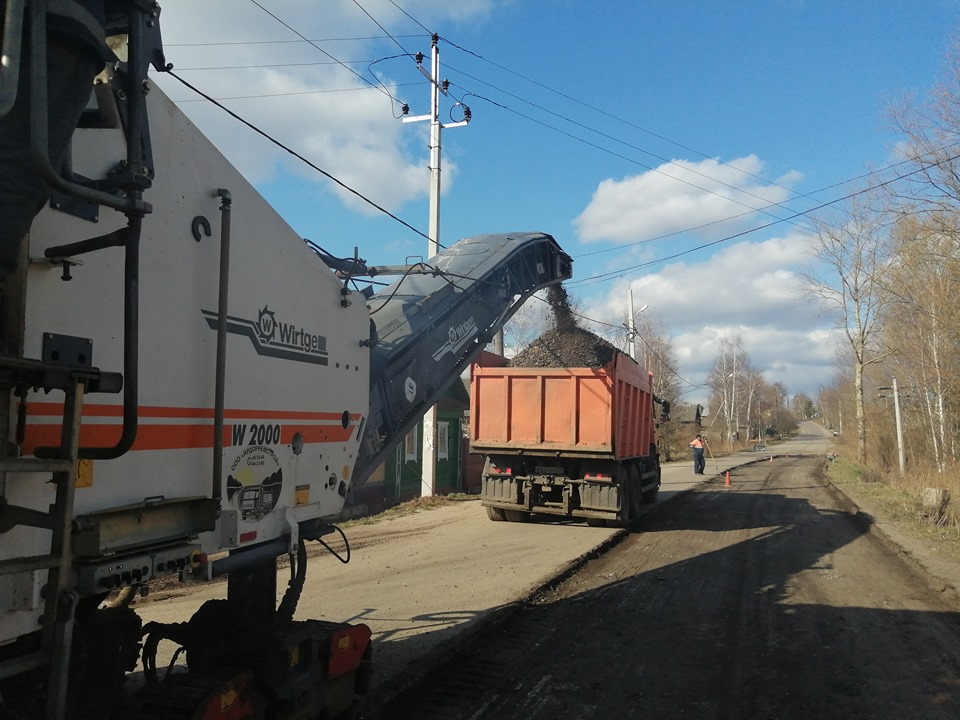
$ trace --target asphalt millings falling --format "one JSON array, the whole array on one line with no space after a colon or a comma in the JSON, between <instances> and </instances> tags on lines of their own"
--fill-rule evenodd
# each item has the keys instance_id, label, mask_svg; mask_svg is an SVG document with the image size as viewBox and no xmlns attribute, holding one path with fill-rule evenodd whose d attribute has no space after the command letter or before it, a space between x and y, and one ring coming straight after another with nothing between
<instances>
[{"instance_id":1,"label":"asphalt millings falling","mask_svg":"<svg viewBox=\"0 0 960 720\"><path fill-rule=\"evenodd\" d=\"M512 358L507 365L514 367L551 368L603 367L613 359L617 351L616 347L602 338L578 326L565 289L558 284L548 288L547 301L553 309L553 327Z\"/></svg>"}]
</instances>

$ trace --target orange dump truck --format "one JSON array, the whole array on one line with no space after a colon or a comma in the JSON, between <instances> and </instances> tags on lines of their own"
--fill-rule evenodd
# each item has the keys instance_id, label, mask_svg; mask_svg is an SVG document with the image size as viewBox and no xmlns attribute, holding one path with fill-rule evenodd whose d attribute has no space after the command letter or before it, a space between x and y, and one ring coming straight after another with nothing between
<instances>
[{"instance_id":1,"label":"orange dump truck","mask_svg":"<svg viewBox=\"0 0 960 720\"><path fill-rule=\"evenodd\" d=\"M491 520L525 521L533 513L585 518L591 524L626 524L640 513L640 503L655 502L661 475L656 431L657 419L651 376L627 355L618 352L608 364L599 368L543 368L505 367L506 359L484 352L472 367L470 419L471 452L486 455L482 479L482 501ZM665 416L670 406L662 407Z\"/></svg>"}]
</instances>

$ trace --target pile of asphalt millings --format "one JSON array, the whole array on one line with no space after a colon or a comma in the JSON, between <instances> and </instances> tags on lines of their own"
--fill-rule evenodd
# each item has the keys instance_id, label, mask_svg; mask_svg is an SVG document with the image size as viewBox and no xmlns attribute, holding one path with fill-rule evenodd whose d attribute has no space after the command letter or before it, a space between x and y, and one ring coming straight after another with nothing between
<instances>
[{"instance_id":1,"label":"pile of asphalt millings","mask_svg":"<svg viewBox=\"0 0 960 720\"><path fill-rule=\"evenodd\" d=\"M605 366L613 359L617 349L611 343L578 326L565 289L559 283L548 288L547 299L553 310L553 327L512 358L507 364L512 367L549 368L597 368Z\"/></svg>"}]
</instances>

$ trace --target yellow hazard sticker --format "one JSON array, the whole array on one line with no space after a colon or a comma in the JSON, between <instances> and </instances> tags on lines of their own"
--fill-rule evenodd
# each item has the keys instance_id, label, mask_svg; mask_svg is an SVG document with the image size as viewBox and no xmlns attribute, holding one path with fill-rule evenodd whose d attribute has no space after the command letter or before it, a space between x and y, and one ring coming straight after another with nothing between
<instances>
[{"instance_id":1,"label":"yellow hazard sticker","mask_svg":"<svg viewBox=\"0 0 960 720\"><path fill-rule=\"evenodd\" d=\"M85 488L92 487L93 483L93 461L89 459L82 459L78 461L76 477L75 487L80 488Z\"/></svg>"},{"instance_id":2,"label":"yellow hazard sticker","mask_svg":"<svg viewBox=\"0 0 960 720\"><path fill-rule=\"evenodd\" d=\"M295 488L295 505L302 505L309 504L310 500L310 485L297 485Z\"/></svg>"},{"instance_id":3,"label":"yellow hazard sticker","mask_svg":"<svg viewBox=\"0 0 960 720\"><path fill-rule=\"evenodd\" d=\"M228 709L238 700L238 694L235 688L231 688L230 690L221 694L220 699L220 707L221 711Z\"/></svg>"}]
</instances>

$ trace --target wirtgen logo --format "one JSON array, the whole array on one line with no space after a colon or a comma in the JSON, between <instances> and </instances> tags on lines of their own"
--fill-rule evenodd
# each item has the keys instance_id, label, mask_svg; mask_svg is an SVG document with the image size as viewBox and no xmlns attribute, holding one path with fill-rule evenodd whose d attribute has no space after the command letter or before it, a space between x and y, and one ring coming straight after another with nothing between
<instances>
[{"instance_id":1,"label":"wirtgen logo","mask_svg":"<svg viewBox=\"0 0 960 720\"><path fill-rule=\"evenodd\" d=\"M326 347L326 337L290 323L286 323L278 320L275 312L264 306L260 311L256 321L234 316L227 316L227 332L249 337L257 353L264 356L323 365L328 365L328 355ZM201 310L210 328L216 330L218 326L218 313L211 311Z\"/></svg>"},{"instance_id":2,"label":"wirtgen logo","mask_svg":"<svg viewBox=\"0 0 960 720\"><path fill-rule=\"evenodd\" d=\"M448 330L448 341L437 350L432 357L438 361L444 354L448 352L455 355L468 343L472 340L477 333L478 329L474 317L470 318L456 326L450 326Z\"/></svg>"},{"instance_id":3,"label":"wirtgen logo","mask_svg":"<svg viewBox=\"0 0 960 720\"><path fill-rule=\"evenodd\" d=\"M263 341L267 342L272 341L276 331L277 323L274 312L269 310L267 305L259 312L259 319L256 327L259 338Z\"/></svg>"}]
</instances>

